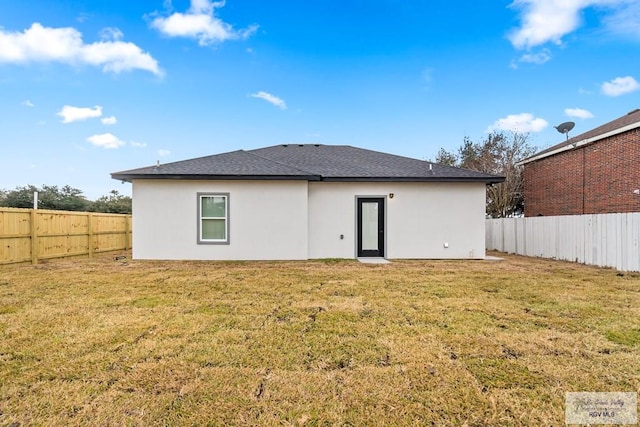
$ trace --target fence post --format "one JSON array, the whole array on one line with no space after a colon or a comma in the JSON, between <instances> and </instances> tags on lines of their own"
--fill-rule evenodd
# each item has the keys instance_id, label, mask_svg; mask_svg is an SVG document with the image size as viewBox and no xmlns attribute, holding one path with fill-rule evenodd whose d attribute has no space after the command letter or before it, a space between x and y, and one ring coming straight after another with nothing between
<instances>
[{"instance_id":1,"label":"fence post","mask_svg":"<svg viewBox=\"0 0 640 427\"><path fill-rule=\"evenodd\" d=\"M88 256L90 259L93 258L93 254L94 250L93 245L93 236L94 238L93 229L93 213L88 213Z\"/></svg>"},{"instance_id":2,"label":"fence post","mask_svg":"<svg viewBox=\"0 0 640 427\"><path fill-rule=\"evenodd\" d=\"M127 251L129 250L129 236L130 232L129 221L130 216L126 216L124 217L125 225L125 245L124 250Z\"/></svg>"},{"instance_id":3,"label":"fence post","mask_svg":"<svg viewBox=\"0 0 640 427\"><path fill-rule=\"evenodd\" d=\"M32 209L31 212L30 230L31 232L31 264L34 265L38 264L38 256L37 221L38 216L36 209Z\"/></svg>"}]
</instances>

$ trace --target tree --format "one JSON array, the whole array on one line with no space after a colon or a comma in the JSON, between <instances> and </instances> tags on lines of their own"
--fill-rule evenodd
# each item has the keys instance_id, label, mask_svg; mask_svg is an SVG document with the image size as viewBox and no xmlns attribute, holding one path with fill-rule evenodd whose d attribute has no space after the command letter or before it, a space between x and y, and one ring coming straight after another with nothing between
<instances>
[{"instance_id":1,"label":"tree","mask_svg":"<svg viewBox=\"0 0 640 427\"><path fill-rule=\"evenodd\" d=\"M60 189L56 186L51 186L43 185L42 190L42 197L39 196L39 206L44 209L51 209L73 211L86 211L92 203L86 199L81 190L66 185Z\"/></svg>"},{"instance_id":2,"label":"tree","mask_svg":"<svg viewBox=\"0 0 640 427\"><path fill-rule=\"evenodd\" d=\"M29 185L24 187L18 187L14 190L6 191L2 201L2 206L8 207L23 208L33 208L33 193L39 189L33 185Z\"/></svg>"},{"instance_id":3,"label":"tree","mask_svg":"<svg viewBox=\"0 0 640 427\"><path fill-rule=\"evenodd\" d=\"M67 185L60 189L56 186L50 186L44 185L39 188L33 185L28 185L23 187L18 187L14 190L5 192L4 197L0 199L0 205L9 207L24 208L33 208L33 193L38 191L38 207L42 209L81 211L87 210L91 203L84 196L81 190L71 187Z\"/></svg>"},{"instance_id":4,"label":"tree","mask_svg":"<svg viewBox=\"0 0 640 427\"><path fill-rule=\"evenodd\" d=\"M524 211L523 182L522 167L516 166L517 162L535 153L536 148L529 144L529 134L517 133L491 132L481 143L474 143L469 137L465 137L462 144L454 154L441 148L436 157L437 163L498 175L505 176L505 182L498 184L493 184L487 188L487 214L494 218L516 216L522 215Z\"/></svg>"},{"instance_id":5,"label":"tree","mask_svg":"<svg viewBox=\"0 0 640 427\"><path fill-rule=\"evenodd\" d=\"M132 201L131 197L122 195L116 190L111 190L109 194L99 198L93 203L92 210L96 212L115 213L132 213Z\"/></svg>"},{"instance_id":6,"label":"tree","mask_svg":"<svg viewBox=\"0 0 640 427\"><path fill-rule=\"evenodd\" d=\"M112 190L108 195L102 196L94 202L86 199L81 190L67 185L61 188L45 185L38 187L32 185L28 185L23 187L16 187L15 190L7 191L0 189L0 207L33 208L33 198L34 192L38 192L38 208L43 209L77 211L86 211L110 213L123 213L130 214L132 211L132 201L130 197L119 194L117 190Z\"/></svg>"},{"instance_id":7,"label":"tree","mask_svg":"<svg viewBox=\"0 0 640 427\"><path fill-rule=\"evenodd\" d=\"M436 163L437 163L448 166L456 166L458 163L458 159L456 155L447 151L443 148L441 148L436 156Z\"/></svg>"}]
</instances>

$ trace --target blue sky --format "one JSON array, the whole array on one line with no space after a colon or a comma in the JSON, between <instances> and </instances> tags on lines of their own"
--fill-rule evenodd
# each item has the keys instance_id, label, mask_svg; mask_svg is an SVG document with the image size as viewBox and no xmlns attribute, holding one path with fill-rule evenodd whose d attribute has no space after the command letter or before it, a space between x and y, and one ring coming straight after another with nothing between
<instances>
[{"instance_id":1,"label":"blue sky","mask_svg":"<svg viewBox=\"0 0 640 427\"><path fill-rule=\"evenodd\" d=\"M640 107L640 2L636 0L538 0L449 2L434 0L255 1L161 0L3 0L0 9L0 188L9 189L29 184L72 185L92 200L114 189L130 195L130 186L110 179L111 172L230 151L287 143L345 144L422 159L434 159L439 148L456 149L466 136L478 141L492 130L530 132L533 145L543 148L565 139L552 126L575 120L574 136Z\"/></svg>"}]
</instances>

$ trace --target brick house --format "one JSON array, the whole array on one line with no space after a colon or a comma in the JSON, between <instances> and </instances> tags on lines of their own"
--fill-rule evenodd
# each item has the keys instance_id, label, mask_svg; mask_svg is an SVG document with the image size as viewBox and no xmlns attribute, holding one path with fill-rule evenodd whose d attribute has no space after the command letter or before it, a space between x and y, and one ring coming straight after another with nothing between
<instances>
[{"instance_id":1,"label":"brick house","mask_svg":"<svg viewBox=\"0 0 640 427\"><path fill-rule=\"evenodd\" d=\"M636 109L621 117L542 151L524 160L519 164L524 165L524 186L525 216L543 216L640 212L640 109Z\"/></svg>"}]
</instances>

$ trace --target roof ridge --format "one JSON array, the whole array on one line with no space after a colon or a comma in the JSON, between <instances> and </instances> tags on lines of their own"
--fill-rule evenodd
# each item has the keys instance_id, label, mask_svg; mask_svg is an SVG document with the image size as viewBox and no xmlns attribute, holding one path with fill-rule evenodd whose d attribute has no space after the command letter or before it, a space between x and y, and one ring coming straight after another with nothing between
<instances>
[{"instance_id":1,"label":"roof ridge","mask_svg":"<svg viewBox=\"0 0 640 427\"><path fill-rule=\"evenodd\" d=\"M318 174L318 173L307 170L302 169L287 163L261 156L253 152L255 149L247 151L243 150L239 150L259 158L265 160L291 168L299 171L304 173L320 177L322 177L322 175ZM272 147L276 147L279 145L275 145ZM266 147L264 148L268 148L270 147Z\"/></svg>"},{"instance_id":2,"label":"roof ridge","mask_svg":"<svg viewBox=\"0 0 640 427\"><path fill-rule=\"evenodd\" d=\"M191 161L204 159L212 157L220 156L221 155L235 153L245 151L242 149L235 149L237 150L226 151L222 153L212 154L197 157L189 159L179 160L167 163L161 163L161 167L163 165L168 165L176 163L187 162ZM156 165L151 165L154 166Z\"/></svg>"}]
</instances>

